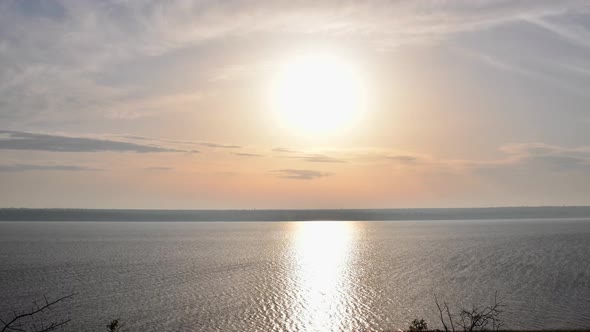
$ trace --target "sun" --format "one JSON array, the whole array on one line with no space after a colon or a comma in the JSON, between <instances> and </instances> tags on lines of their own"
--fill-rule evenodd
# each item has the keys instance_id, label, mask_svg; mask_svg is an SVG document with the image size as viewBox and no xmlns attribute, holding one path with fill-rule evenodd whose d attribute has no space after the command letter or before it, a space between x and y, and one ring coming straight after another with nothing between
<instances>
[{"instance_id":1,"label":"sun","mask_svg":"<svg viewBox=\"0 0 590 332\"><path fill-rule=\"evenodd\" d=\"M336 56L324 54L308 54L298 56L283 64L276 73L271 86L271 107L279 116L282 123L290 129L299 131L305 134L327 134L350 127L357 121L363 108L365 100L365 91L359 71L351 64Z\"/></svg>"}]
</instances>

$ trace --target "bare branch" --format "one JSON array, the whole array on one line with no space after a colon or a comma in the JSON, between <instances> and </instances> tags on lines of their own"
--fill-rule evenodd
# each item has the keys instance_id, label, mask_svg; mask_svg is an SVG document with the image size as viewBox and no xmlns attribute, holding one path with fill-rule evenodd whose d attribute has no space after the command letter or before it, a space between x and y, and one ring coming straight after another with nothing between
<instances>
[{"instance_id":1,"label":"bare branch","mask_svg":"<svg viewBox=\"0 0 590 332\"><path fill-rule=\"evenodd\" d=\"M455 329L452 317L448 306L447 302L444 302L444 307L446 311L451 327L452 331L455 332Z\"/></svg>"},{"instance_id":2,"label":"bare branch","mask_svg":"<svg viewBox=\"0 0 590 332\"><path fill-rule=\"evenodd\" d=\"M446 325L443 313L443 309L441 309L441 307L438 301L436 294L434 295L435 299L435 303L439 312L439 319L442 324L444 328L445 332L449 332L447 325ZM448 312L448 309L447 310Z\"/></svg>"},{"instance_id":3,"label":"bare branch","mask_svg":"<svg viewBox=\"0 0 590 332\"><path fill-rule=\"evenodd\" d=\"M67 319L67 320L57 323L52 323L48 326L39 330L35 330L35 332L47 332L55 330L60 327L70 322L71 320L72 319Z\"/></svg>"},{"instance_id":4,"label":"bare branch","mask_svg":"<svg viewBox=\"0 0 590 332\"><path fill-rule=\"evenodd\" d=\"M0 320L4 326L0 331L0 332L15 331L26 331L17 327L21 326L19 323L22 319L33 316L46 310L51 310L51 307L64 300L69 299L76 295L78 293L72 293L72 294L64 296L53 301L49 302L44 295L45 305L40 306L35 302L33 302L33 307L30 311L19 314L18 315L15 311L13 319L7 322ZM59 322L52 322L49 326L45 327L42 326L39 330L35 329L35 332L46 332L54 330L57 328L66 324L71 320L69 319Z\"/></svg>"},{"instance_id":5,"label":"bare branch","mask_svg":"<svg viewBox=\"0 0 590 332\"><path fill-rule=\"evenodd\" d=\"M501 313L503 312L502 308L505 306L502 302L498 300L497 292L495 292L492 304L487 306L478 306L474 305L469 309L461 308L458 314L454 316L451 313L447 302L443 302L442 307L435 294L435 301L439 314L439 318L446 332L449 332L447 324L450 324L452 331L455 332L455 325L457 325L465 332L479 332L488 330L490 326L493 331L498 331L503 326L503 322L500 318Z\"/></svg>"}]
</instances>

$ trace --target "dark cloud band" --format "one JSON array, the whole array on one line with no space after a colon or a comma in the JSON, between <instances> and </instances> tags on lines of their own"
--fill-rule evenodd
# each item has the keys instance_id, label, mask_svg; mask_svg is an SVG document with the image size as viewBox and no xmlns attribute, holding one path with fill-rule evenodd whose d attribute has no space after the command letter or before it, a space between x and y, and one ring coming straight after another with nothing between
<instances>
[{"instance_id":1,"label":"dark cloud band","mask_svg":"<svg viewBox=\"0 0 590 332\"><path fill-rule=\"evenodd\" d=\"M0 172L14 172L37 171L92 171L103 171L104 169L75 165L45 165L23 164L11 164L9 165L0 165Z\"/></svg>"},{"instance_id":2,"label":"dark cloud band","mask_svg":"<svg viewBox=\"0 0 590 332\"><path fill-rule=\"evenodd\" d=\"M187 152L196 153L199 151L193 150L185 150L146 144L142 144L106 139L79 137L35 133L15 131L0 130L0 148L4 150L27 150L40 151L63 152L124 152L147 153L174 152Z\"/></svg>"},{"instance_id":3,"label":"dark cloud band","mask_svg":"<svg viewBox=\"0 0 590 332\"><path fill-rule=\"evenodd\" d=\"M312 170L300 169L281 169L277 170L274 170L270 172L278 177L287 179L306 180L310 180L324 177L332 175L331 173Z\"/></svg>"}]
</instances>

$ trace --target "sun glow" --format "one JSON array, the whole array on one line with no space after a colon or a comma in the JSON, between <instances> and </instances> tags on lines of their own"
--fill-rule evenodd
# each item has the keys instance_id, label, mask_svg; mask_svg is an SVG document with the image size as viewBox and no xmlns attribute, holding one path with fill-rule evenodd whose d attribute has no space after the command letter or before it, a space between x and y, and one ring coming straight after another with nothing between
<instances>
[{"instance_id":1,"label":"sun glow","mask_svg":"<svg viewBox=\"0 0 590 332\"><path fill-rule=\"evenodd\" d=\"M290 129L302 131L306 134L326 134L352 126L358 118L364 106L365 100L365 91L360 74L352 65L335 56L314 54L315 55L303 55L295 58L283 65L277 73L272 83L271 94L272 109L279 114L283 123Z\"/></svg>"}]
</instances>

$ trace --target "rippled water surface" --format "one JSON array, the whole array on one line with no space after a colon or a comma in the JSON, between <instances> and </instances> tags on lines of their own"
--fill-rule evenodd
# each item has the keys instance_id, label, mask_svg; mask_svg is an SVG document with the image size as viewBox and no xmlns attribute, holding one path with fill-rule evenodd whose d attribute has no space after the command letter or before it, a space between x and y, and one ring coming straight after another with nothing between
<instances>
[{"instance_id":1,"label":"rippled water surface","mask_svg":"<svg viewBox=\"0 0 590 332\"><path fill-rule=\"evenodd\" d=\"M506 220L498 221L332 222L289 222L97 223L0 223L0 317L8 318L12 308L29 307L32 300L78 292L73 300L63 304L54 314L73 318L66 331L102 331L109 319L120 318L131 331L375 331L405 328L413 318L422 317L436 326L434 293L455 307L489 303L496 290L506 305L504 316L507 327L525 329L590 328L590 220Z\"/></svg>"}]
</instances>

